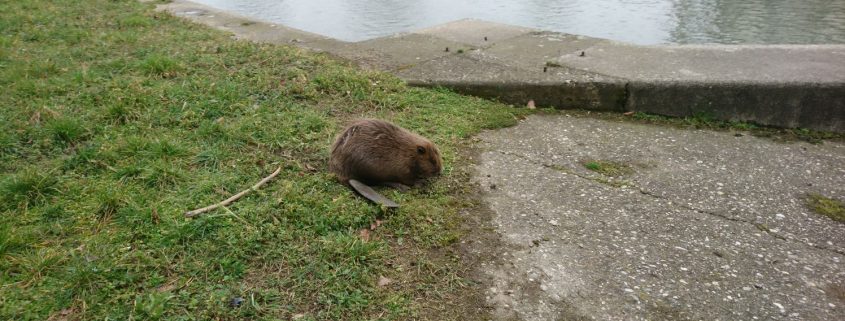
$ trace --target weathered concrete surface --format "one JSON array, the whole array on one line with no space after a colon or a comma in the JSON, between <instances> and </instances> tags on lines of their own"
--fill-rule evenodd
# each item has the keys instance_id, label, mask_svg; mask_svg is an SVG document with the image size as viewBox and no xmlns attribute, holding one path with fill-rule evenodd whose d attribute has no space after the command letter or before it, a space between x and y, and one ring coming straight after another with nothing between
<instances>
[{"instance_id":1,"label":"weathered concrete surface","mask_svg":"<svg viewBox=\"0 0 845 321\"><path fill-rule=\"evenodd\" d=\"M845 282L845 225L814 213L805 207L802 198L809 191L845 200L845 144L777 143L766 139L720 132L677 129L565 116L531 116L516 127L481 134L482 149L476 177L494 214L494 227L511 250L483 267L488 300L499 320L543 320L844 320L845 314ZM581 163L587 160L610 160L632 165L633 173L615 179L588 170Z\"/></svg>"},{"instance_id":2,"label":"weathered concrete surface","mask_svg":"<svg viewBox=\"0 0 845 321\"><path fill-rule=\"evenodd\" d=\"M469 19L464 19L414 31L417 34L425 34L440 38L481 48L489 47L498 42L529 33L536 30L530 28L508 25L485 21Z\"/></svg>"},{"instance_id":3,"label":"weathered concrete surface","mask_svg":"<svg viewBox=\"0 0 845 321\"><path fill-rule=\"evenodd\" d=\"M388 71L417 86L445 86L462 93L497 99L522 106L530 99L540 106L619 111L641 111L673 116L704 115L721 119L752 122L783 127L801 127L845 133L845 45L742 46L638 46L606 40L467 19L406 33L354 43L343 42L307 32L250 19L183 0L177 0L158 8L189 19L234 33L237 37L264 42L291 44L332 54L355 62L364 67Z\"/></svg>"}]
</instances>

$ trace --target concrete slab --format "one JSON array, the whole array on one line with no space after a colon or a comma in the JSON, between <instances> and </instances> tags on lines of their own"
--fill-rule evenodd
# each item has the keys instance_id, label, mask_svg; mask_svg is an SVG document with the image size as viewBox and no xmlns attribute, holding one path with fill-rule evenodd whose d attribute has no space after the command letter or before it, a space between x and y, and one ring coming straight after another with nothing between
<instances>
[{"instance_id":1,"label":"concrete slab","mask_svg":"<svg viewBox=\"0 0 845 321\"><path fill-rule=\"evenodd\" d=\"M696 45L674 46L638 46L606 41L597 43L586 49L584 57L570 54L560 56L557 62L570 67L640 81L710 82L797 83L845 83L845 45L767 45L763 46L743 45L716 45L706 46Z\"/></svg>"},{"instance_id":2,"label":"concrete slab","mask_svg":"<svg viewBox=\"0 0 845 321\"><path fill-rule=\"evenodd\" d=\"M431 87L444 86L464 94L490 98L517 105L523 106L530 100L534 100L537 106L558 106L599 110L615 110L620 111L626 95L625 82L621 80L582 72L565 68L550 68L544 73L542 69L528 70L497 64L487 59L476 51L471 51L464 54L452 55L428 61L412 67L395 71L396 75L406 80L410 85Z\"/></svg>"},{"instance_id":3,"label":"concrete slab","mask_svg":"<svg viewBox=\"0 0 845 321\"><path fill-rule=\"evenodd\" d=\"M804 193L815 192L845 200L845 144L774 143L765 139L720 132L695 131L563 116L531 116L517 126L480 135L484 149L476 177L494 214L494 225L505 243L513 248L496 261L483 265L488 299L498 320L836 320L845 319L845 301L835 293L845 288L845 226L809 211L800 199ZM634 172L617 180L586 170L580 162L597 159L612 160L632 165Z\"/></svg>"},{"instance_id":4,"label":"concrete slab","mask_svg":"<svg viewBox=\"0 0 845 321\"><path fill-rule=\"evenodd\" d=\"M597 44L611 42L607 40L575 35L543 31L536 31L502 41L483 51L485 56L500 63L532 70L538 70L548 66L560 65L560 58L566 56L579 57L580 53ZM584 73L597 73L585 68L570 68L580 70Z\"/></svg>"},{"instance_id":5,"label":"concrete slab","mask_svg":"<svg viewBox=\"0 0 845 321\"><path fill-rule=\"evenodd\" d=\"M363 61L366 67L389 71L396 69L405 69L432 59L455 54L459 51L468 51L474 48L468 45L423 34L400 34L397 35L373 39L348 45L329 52L354 61Z\"/></svg>"},{"instance_id":6,"label":"concrete slab","mask_svg":"<svg viewBox=\"0 0 845 321\"><path fill-rule=\"evenodd\" d=\"M444 39L477 47L487 47L504 40L531 32L536 30L530 28L472 19L463 19L415 31L413 33L429 35Z\"/></svg>"}]
</instances>

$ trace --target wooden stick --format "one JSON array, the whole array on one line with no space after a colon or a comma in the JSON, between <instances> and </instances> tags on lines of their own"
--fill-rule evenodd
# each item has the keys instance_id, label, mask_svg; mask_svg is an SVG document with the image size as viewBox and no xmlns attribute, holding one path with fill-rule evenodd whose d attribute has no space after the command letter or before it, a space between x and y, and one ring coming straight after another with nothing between
<instances>
[{"instance_id":1,"label":"wooden stick","mask_svg":"<svg viewBox=\"0 0 845 321\"><path fill-rule=\"evenodd\" d=\"M281 170L281 166L271 174L260 181L251 187L219 203L198 209L187 212L184 215L187 217L192 217L215 209L222 206L226 206L232 203L245 195L251 191L257 190L259 188L267 182L279 174Z\"/></svg>"}]
</instances>

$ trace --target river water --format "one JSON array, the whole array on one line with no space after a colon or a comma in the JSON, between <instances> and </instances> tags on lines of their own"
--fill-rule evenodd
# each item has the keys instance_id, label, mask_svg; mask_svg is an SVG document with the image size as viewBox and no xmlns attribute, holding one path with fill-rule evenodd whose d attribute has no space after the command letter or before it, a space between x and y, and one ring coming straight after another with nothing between
<instances>
[{"instance_id":1,"label":"river water","mask_svg":"<svg viewBox=\"0 0 845 321\"><path fill-rule=\"evenodd\" d=\"M191 0L218 8L248 16L348 41L358 41L431 26L465 18L473 18L510 24L641 44L688 43L755 44L804 44L845 43L845 0Z\"/></svg>"}]
</instances>

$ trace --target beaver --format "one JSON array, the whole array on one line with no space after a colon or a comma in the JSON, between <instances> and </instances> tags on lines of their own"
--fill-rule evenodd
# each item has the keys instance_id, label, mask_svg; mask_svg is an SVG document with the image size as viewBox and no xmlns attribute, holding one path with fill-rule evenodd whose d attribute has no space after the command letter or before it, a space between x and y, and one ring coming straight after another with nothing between
<instances>
[{"instance_id":1,"label":"beaver","mask_svg":"<svg viewBox=\"0 0 845 321\"><path fill-rule=\"evenodd\" d=\"M439 175L442 169L442 160L438 149L430 140L386 121L375 119L363 119L352 122L338 135L332 147L329 163L329 168L337 177L340 182L350 186L367 199L391 207L399 207L396 203L377 193L369 186L378 185L386 185L405 191L411 186L418 186L428 178Z\"/></svg>"}]
</instances>

